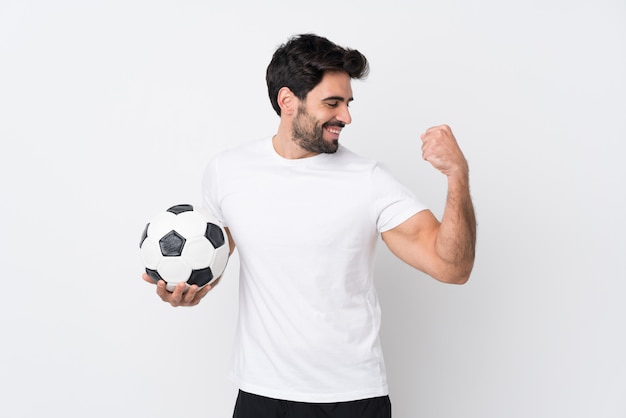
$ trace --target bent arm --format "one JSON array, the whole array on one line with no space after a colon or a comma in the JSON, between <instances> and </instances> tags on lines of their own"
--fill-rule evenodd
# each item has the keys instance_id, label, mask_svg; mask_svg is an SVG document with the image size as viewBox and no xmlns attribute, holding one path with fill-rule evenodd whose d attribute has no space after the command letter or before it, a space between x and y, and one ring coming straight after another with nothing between
<instances>
[{"instance_id":1,"label":"bent arm","mask_svg":"<svg viewBox=\"0 0 626 418\"><path fill-rule=\"evenodd\" d=\"M404 262L444 283L463 284L468 280L474 264L475 252L476 226L473 208L469 194L461 191L449 190L445 211L440 223L429 209L419 212L400 225L382 234L382 239L393 253Z\"/></svg>"},{"instance_id":2,"label":"bent arm","mask_svg":"<svg viewBox=\"0 0 626 418\"><path fill-rule=\"evenodd\" d=\"M448 177L448 192L444 213L440 223L430 211L422 211L395 228L382 234L383 239L393 253L405 262L443 282L461 284L468 280L474 264L476 237L476 221L472 201L470 196L468 166L449 127L445 125L429 129L423 136L423 157Z\"/></svg>"}]
</instances>

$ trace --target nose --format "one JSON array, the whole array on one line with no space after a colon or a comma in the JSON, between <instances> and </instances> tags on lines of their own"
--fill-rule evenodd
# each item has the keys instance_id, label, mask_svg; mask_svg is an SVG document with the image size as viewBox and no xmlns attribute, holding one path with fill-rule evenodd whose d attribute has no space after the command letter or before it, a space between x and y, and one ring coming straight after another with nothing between
<instances>
[{"instance_id":1,"label":"nose","mask_svg":"<svg viewBox=\"0 0 626 418\"><path fill-rule=\"evenodd\" d=\"M351 123L352 120L351 115L349 109L347 105L343 105L345 106L341 106L340 111L337 117L338 120L347 125Z\"/></svg>"}]
</instances>

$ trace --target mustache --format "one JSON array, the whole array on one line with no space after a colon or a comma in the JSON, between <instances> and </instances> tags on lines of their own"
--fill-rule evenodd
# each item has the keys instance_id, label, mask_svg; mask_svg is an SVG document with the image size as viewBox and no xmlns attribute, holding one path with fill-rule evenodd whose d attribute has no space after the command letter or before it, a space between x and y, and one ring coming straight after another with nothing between
<instances>
[{"instance_id":1,"label":"mustache","mask_svg":"<svg viewBox=\"0 0 626 418\"><path fill-rule=\"evenodd\" d=\"M322 126L327 127L334 126L338 127L343 128L345 127L345 123L338 121L331 121L326 123Z\"/></svg>"}]
</instances>

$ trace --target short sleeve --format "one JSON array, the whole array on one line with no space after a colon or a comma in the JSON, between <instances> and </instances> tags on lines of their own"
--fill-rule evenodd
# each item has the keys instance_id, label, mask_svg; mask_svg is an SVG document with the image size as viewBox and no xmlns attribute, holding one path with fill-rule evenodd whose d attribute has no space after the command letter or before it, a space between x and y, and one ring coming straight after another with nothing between
<instances>
[{"instance_id":1,"label":"short sleeve","mask_svg":"<svg viewBox=\"0 0 626 418\"><path fill-rule=\"evenodd\" d=\"M372 194L374 213L376 220L376 226L379 233L387 231L396 227L408 219L415 214L428 208L422 203L418 199L412 191L402 184L383 166L380 163L375 165L372 172Z\"/></svg>"}]
</instances>

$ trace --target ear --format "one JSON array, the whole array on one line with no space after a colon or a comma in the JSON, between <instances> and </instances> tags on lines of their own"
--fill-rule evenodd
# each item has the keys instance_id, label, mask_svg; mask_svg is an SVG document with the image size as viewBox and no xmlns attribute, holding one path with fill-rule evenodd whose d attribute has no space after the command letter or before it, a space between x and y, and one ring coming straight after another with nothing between
<instances>
[{"instance_id":1,"label":"ear","mask_svg":"<svg viewBox=\"0 0 626 418\"><path fill-rule=\"evenodd\" d=\"M297 110L299 101L293 92L287 87L283 87L279 90L277 100L278 104L281 109L281 115L289 116L295 114Z\"/></svg>"}]
</instances>

